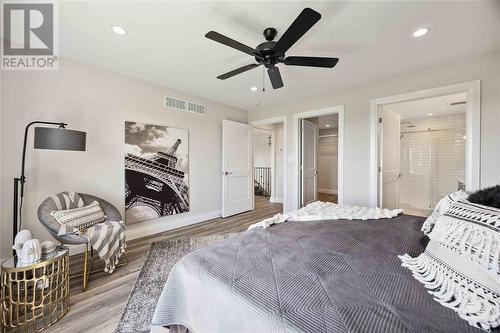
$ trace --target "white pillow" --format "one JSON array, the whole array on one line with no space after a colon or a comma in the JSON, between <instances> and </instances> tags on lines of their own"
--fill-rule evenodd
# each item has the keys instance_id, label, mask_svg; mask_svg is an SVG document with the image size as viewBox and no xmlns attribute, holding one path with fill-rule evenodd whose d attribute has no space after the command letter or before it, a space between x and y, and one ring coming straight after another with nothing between
<instances>
[{"instance_id":1,"label":"white pillow","mask_svg":"<svg viewBox=\"0 0 500 333\"><path fill-rule=\"evenodd\" d=\"M464 191L460 190L450 194L442 198L438 203L435 208L433 212L426 220L423 225L421 230L427 235L431 232L438 218L446 213L446 211L450 208L453 203L460 200L467 199L468 193Z\"/></svg>"},{"instance_id":2,"label":"white pillow","mask_svg":"<svg viewBox=\"0 0 500 333\"><path fill-rule=\"evenodd\" d=\"M107 219L98 201L93 201L92 203L86 206L74 209L54 211L50 213L61 226L58 235L63 235L74 232L78 232L95 224L100 223Z\"/></svg>"},{"instance_id":3,"label":"white pillow","mask_svg":"<svg viewBox=\"0 0 500 333\"><path fill-rule=\"evenodd\" d=\"M429 235L430 240L424 252L414 259L407 254L400 256L404 266L409 268L412 272L414 277L423 284L440 304L453 310L471 325L487 331L500 326L500 209L470 203L466 199L452 203L445 213L437 218L435 225Z\"/></svg>"}]
</instances>

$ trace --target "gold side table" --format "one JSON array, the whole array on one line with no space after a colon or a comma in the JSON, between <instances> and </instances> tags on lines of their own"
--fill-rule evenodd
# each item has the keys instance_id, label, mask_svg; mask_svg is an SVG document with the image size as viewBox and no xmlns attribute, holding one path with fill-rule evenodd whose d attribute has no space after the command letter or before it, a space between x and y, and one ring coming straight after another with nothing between
<instances>
[{"instance_id":1,"label":"gold side table","mask_svg":"<svg viewBox=\"0 0 500 333\"><path fill-rule=\"evenodd\" d=\"M15 256L5 260L1 264L1 286L0 297L1 301L0 316L2 328L1 332L38 332L43 330L55 323L69 311L69 251L67 247L58 247L56 250L32 264L22 265Z\"/></svg>"}]
</instances>

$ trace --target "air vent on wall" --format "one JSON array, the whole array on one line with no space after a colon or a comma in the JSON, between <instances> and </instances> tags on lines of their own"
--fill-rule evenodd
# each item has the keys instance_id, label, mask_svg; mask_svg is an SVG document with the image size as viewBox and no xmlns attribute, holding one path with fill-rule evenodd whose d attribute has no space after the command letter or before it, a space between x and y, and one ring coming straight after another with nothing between
<instances>
[{"instance_id":1,"label":"air vent on wall","mask_svg":"<svg viewBox=\"0 0 500 333\"><path fill-rule=\"evenodd\" d=\"M178 110L194 113L204 115L205 113L205 106L194 103L181 100L166 96L165 99L165 106L168 108L172 108Z\"/></svg>"}]
</instances>

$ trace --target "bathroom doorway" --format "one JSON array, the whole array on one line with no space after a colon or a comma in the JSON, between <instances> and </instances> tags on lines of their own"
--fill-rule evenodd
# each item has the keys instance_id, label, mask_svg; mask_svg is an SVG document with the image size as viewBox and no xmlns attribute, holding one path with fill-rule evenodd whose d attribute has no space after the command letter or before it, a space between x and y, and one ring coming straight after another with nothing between
<instances>
[{"instance_id":1,"label":"bathroom doorway","mask_svg":"<svg viewBox=\"0 0 500 333\"><path fill-rule=\"evenodd\" d=\"M402 208L406 213L411 215L426 216L430 215L438 201L444 196L455 191L465 189L466 147L466 93L455 94L404 102L383 105L380 109L382 136L381 146L383 171L381 175L382 189L382 206L388 208Z\"/></svg>"}]
</instances>

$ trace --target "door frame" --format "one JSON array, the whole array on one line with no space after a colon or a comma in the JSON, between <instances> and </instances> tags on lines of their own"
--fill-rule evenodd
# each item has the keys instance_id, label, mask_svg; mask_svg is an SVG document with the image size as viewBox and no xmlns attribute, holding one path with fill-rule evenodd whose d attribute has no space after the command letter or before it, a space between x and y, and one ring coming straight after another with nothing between
<instances>
[{"instance_id":1,"label":"door frame","mask_svg":"<svg viewBox=\"0 0 500 333\"><path fill-rule=\"evenodd\" d=\"M466 114L466 190L474 190L480 188L481 183L480 178L481 155L480 150L480 116L481 80L470 81L406 93L374 99L370 101L370 204L373 207L379 206L381 188L379 182L380 174L378 168L380 164L380 128L378 120L380 105L409 101L460 93L467 93Z\"/></svg>"},{"instance_id":2,"label":"door frame","mask_svg":"<svg viewBox=\"0 0 500 333\"><path fill-rule=\"evenodd\" d=\"M382 158L379 164L380 168L381 166L380 173L380 177L378 177L379 187L378 185L379 194L378 192L379 198L381 202L380 206L382 206L383 198L383 192L384 174L384 162L383 158L384 154L384 143L383 138L384 122L378 122L378 128L380 135L378 138L379 142L379 147L378 152ZM397 204L395 208L400 208L399 191L399 182L397 185ZM399 115L399 128L401 123L401 115L396 113L396 112L386 110L384 111ZM380 106L378 114L379 119L383 119L384 117L382 110L381 111ZM398 150L400 150L400 138L398 138L399 142L398 143ZM399 174L401 174L401 165L399 165Z\"/></svg>"},{"instance_id":3,"label":"door frame","mask_svg":"<svg viewBox=\"0 0 500 333\"><path fill-rule=\"evenodd\" d=\"M287 212L288 194L288 170L287 166L288 154L288 141L287 120L287 116L281 116L279 117L269 118L260 120L252 121L248 123L254 127L258 127L260 125L272 125L276 124L283 123L283 156L284 160L283 185L283 212ZM271 166L271 189L272 195L276 184L275 159L275 151L274 147L275 143L275 134L273 130L272 141L273 150L272 148Z\"/></svg>"},{"instance_id":4,"label":"door frame","mask_svg":"<svg viewBox=\"0 0 500 333\"><path fill-rule=\"evenodd\" d=\"M337 172L338 180L338 204L343 204L344 200L343 196L344 192L343 187L344 182L343 177L344 151L344 105L336 106L293 114L293 135L295 154L296 158L294 170L294 189L293 210L300 209L300 181L301 183L300 168L301 157L300 154L300 120L308 118L334 114L338 114L338 174Z\"/></svg>"}]
</instances>

